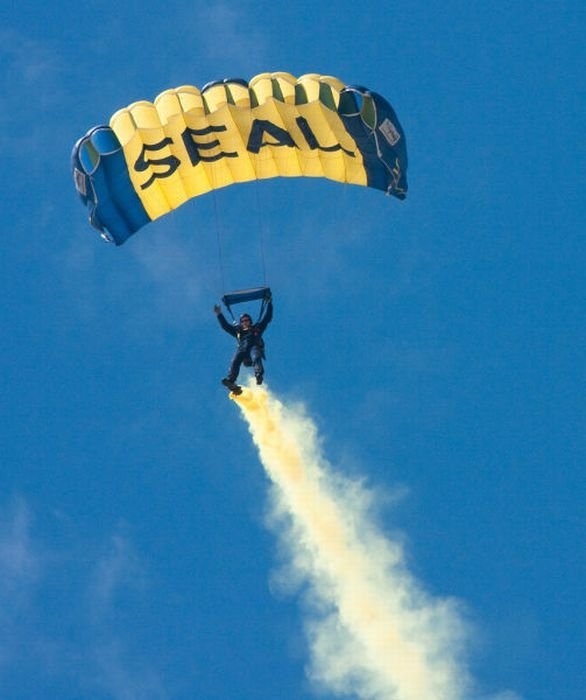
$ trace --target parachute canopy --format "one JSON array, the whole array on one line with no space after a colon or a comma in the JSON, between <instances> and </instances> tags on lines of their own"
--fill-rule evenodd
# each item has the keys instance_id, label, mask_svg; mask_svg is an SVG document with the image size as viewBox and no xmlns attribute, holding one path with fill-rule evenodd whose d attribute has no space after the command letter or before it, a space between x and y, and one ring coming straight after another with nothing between
<instances>
[{"instance_id":1,"label":"parachute canopy","mask_svg":"<svg viewBox=\"0 0 586 700\"><path fill-rule=\"evenodd\" d=\"M407 154L404 133L393 109L383 97L361 86L346 85L335 77L310 74L297 78L286 72L260 74L248 82L241 79L228 79L208 84L201 89L187 85L163 92L153 102L139 101L115 113L107 126L95 126L75 144L72 155L72 166L75 185L89 212L90 223L107 239L119 245L144 225L176 208L191 198L235 183L280 176L326 177L332 180L376 188L401 199L406 197Z\"/></svg>"}]
</instances>

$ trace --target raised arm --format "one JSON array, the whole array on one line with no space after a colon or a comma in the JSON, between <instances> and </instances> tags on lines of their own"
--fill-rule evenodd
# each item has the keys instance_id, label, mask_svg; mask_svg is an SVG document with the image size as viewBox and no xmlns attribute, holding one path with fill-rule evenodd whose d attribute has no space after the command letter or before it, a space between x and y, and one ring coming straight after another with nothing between
<instances>
[{"instance_id":1,"label":"raised arm","mask_svg":"<svg viewBox=\"0 0 586 700\"><path fill-rule=\"evenodd\" d=\"M219 323L223 330L234 337L238 336L237 335L237 329L233 325L228 322L222 313L220 305L214 305L214 312L216 315Z\"/></svg>"},{"instance_id":2,"label":"raised arm","mask_svg":"<svg viewBox=\"0 0 586 700\"><path fill-rule=\"evenodd\" d=\"M267 305L265 312L260 320L257 325L261 333L266 329L267 325L271 322L273 315L273 304L271 299Z\"/></svg>"}]
</instances>

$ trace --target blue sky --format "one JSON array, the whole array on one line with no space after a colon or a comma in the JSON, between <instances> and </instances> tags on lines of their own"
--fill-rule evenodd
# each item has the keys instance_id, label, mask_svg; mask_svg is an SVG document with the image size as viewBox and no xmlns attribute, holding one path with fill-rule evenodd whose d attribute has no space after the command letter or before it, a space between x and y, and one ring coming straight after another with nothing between
<instances>
[{"instance_id":1,"label":"blue sky","mask_svg":"<svg viewBox=\"0 0 586 700\"><path fill-rule=\"evenodd\" d=\"M509 700L581 700L585 688L585 573L584 250L584 10L583 3L409 2L399 5L188 2L106 2L3 3L0 42L3 255L0 259L2 375L0 493L0 696L12 700L52 697L62 700L142 700L311 698L317 693L308 680L303 595L279 584L284 554L267 521L268 483L238 411L219 384L232 351L231 340L218 328L211 309L223 291L216 239L222 239L225 285L238 288L263 281L258 249L264 240L267 276L275 295L275 319L267 334L269 387L286 404L302 402L318 427L324 452L336 472L363 481L379 500L374 517L382 530L405 544L410 570L430 596L457 599L471 628L467 665L476 682L475 698ZM314 181L276 181L222 191L188 204L145 229L118 250L91 231L70 179L69 156L75 139L131 101L153 98L167 87L272 71L330 74L377 90L393 103L407 135L410 159L408 200L399 202L367 189Z\"/></svg>"}]
</instances>

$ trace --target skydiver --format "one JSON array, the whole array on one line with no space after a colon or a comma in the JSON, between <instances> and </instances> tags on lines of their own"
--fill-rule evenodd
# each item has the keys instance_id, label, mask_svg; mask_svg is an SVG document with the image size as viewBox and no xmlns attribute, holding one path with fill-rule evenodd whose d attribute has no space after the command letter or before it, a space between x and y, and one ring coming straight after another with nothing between
<instances>
[{"instance_id":1,"label":"skydiver","mask_svg":"<svg viewBox=\"0 0 586 700\"><path fill-rule=\"evenodd\" d=\"M224 316L219 305L214 305L214 311L223 330L237 339L237 348L231 362L227 376L221 380L224 385L231 389L234 387L242 364L247 367L253 367L257 385L263 384L264 372L263 359L265 359L264 342L262 335L272 319L273 311L272 299L269 298L264 313L257 323L253 324L251 316L245 313L240 316L238 324L230 324Z\"/></svg>"}]
</instances>

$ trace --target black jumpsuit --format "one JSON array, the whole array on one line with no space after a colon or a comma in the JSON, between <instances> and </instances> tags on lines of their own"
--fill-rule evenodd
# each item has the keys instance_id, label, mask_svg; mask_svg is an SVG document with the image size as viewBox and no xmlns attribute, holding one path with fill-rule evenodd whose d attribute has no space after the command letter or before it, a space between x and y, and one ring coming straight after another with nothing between
<instances>
[{"instance_id":1,"label":"black jumpsuit","mask_svg":"<svg viewBox=\"0 0 586 700\"><path fill-rule=\"evenodd\" d=\"M262 378L264 373L263 360L265 356L262 335L273 316L273 306L271 301L267 305L264 315L257 323L244 330L241 324L235 325L230 324L221 312L217 317L222 328L231 335L237 338L237 349L232 359L226 379L231 382L235 382L238 376L241 365L244 361L245 366L253 366L256 378Z\"/></svg>"}]
</instances>

